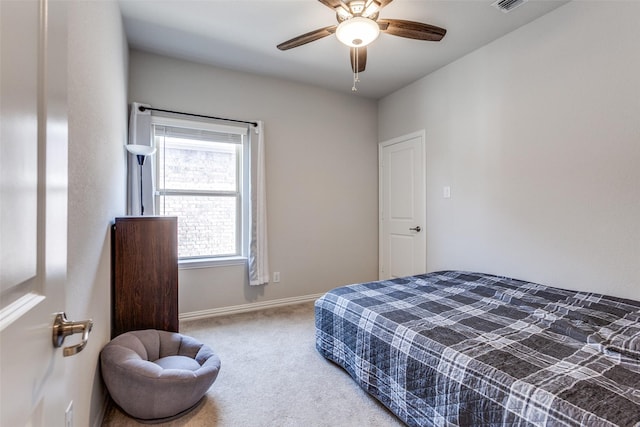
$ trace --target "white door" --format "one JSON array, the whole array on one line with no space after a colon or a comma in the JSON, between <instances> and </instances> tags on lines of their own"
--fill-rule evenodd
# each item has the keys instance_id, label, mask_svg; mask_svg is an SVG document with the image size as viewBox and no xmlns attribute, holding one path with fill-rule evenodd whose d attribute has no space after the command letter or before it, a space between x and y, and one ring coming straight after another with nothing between
<instances>
[{"instance_id":1,"label":"white door","mask_svg":"<svg viewBox=\"0 0 640 427\"><path fill-rule=\"evenodd\" d=\"M1 121L0 126L0 255L0 371L1 383L0 406L0 426L64 426L66 408L63 358L61 349L54 349L52 342L52 328L55 312L63 311L65 299L67 222L67 90L66 77L67 51L65 2L41 0L13 1L0 0L1 83L0 104Z\"/></svg>"},{"instance_id":2,"label":"white door","mask_svg":"<svg viewBox=\"0 0 640 427\"><path fill-rule=\"evenodd\" d=\"M380 267L379 276L380 280L417 274L426 273L426 195L425 162L425 132L419 132L381 143L379 147L379 162L380 234Z\"/></svg>"}]
</instances>

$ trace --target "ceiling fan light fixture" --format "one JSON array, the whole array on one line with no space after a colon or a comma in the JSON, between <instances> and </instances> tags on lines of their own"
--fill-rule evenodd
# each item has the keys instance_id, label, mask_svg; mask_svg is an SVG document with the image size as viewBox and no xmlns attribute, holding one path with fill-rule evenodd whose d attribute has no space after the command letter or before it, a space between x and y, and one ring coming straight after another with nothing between
<instances>
[{"instance_id":1,"label":"ceiling fan light fixture","mask_svg":"<svg viewBox=\"0 0 640 427\"><path fill-rule=\"evenodd\" d=\"M354 17L340 23L336 30L336 35L339 41L350 47L362 47L366 46L375 40L379 36L380 30L378 24L371 19L362 17Z\"/></svg>"},{"instance_id":2,"label":"ceiling fan light fixture","mask_svg":"<svg viewBox=\"0 0 640 427\"><path fill-rule=\"evenodd\" d=\"M361 14L365 7L366 3L364 0L350 0L348 4L349 9L350 9L352 14L358 16Z\"/></svg>"},{"instance_id":3,"label":"ceiling fan light fixture","mask_svg":"<svg viewBox=\"0 0 640 427\"><path fill-rule=\"evenodd\" d=\"M341 22L348 19L352 17L351 13L341 4L341 5L335 8L336 13L338 17L338 21Z\"/></svg>"},{"instance_id":4,"label":"ceiling fan light fixture","mask_svg":"<svg viewBox=\"0 0 640 427\"><path fill-rule=\"evenodd\" d=\"M376 1L372 1L365 9L362 13L361 16L366 17L370 17L372 16L379 11L380 7L380 3Z\"/></svg>"}]
</instances>

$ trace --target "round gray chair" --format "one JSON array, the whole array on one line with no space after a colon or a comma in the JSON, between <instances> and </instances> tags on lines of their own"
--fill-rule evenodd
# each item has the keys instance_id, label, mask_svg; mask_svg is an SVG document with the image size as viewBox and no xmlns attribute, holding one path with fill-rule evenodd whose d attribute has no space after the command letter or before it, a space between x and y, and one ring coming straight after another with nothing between
<instances>
[{"instance_id":1,"label":"round gray chair","mask_svg":"<svg viewBox=\"0 0 640 427\"><path fill-rule=\"evenodd\" d=\"M182 416L198 404L217 377L220 367L220 360L209 347L190 337L177 333L155 330L130 331L116 337L103 348L100 355L102 375L107 388L114 402L129 415L142 421L151 422L161 422Z\"/></svg>"}]
</instances>

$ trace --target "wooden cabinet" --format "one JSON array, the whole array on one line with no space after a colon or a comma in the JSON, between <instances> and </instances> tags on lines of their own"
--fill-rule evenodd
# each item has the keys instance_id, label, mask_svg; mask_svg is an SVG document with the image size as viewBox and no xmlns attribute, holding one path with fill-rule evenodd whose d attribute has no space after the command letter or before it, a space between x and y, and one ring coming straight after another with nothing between
<instances>
[{"instance_id":1,"label":"wooden cabinet","mask_svg":"<svg viewBox=\"0 0 640 427\"><path fill-rule=\"evenodd\" d=\"M142 216L116 218L112 231L112 329L111 334L112 338L127 331L145 329L155 329L178 332L178 269L177 246L177 217Z\"/></svg>"}]
</instances>

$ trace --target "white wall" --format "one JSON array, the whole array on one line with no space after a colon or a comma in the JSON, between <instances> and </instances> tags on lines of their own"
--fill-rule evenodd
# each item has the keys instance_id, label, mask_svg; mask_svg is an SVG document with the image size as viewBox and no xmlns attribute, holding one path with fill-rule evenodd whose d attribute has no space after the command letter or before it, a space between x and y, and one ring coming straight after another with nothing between
<instances>
[{"instance_id":1,"label":"white wall","mask_svg":"<svg viewBox=\"0 0 640 427\"><path fill-rule=\"evenodd\" d=\"M93 319L94 325L87 347L78 355L65 359L68 396L74 403L74 426L96 425L101 418L105 394L100 378L98 362L100 349L110 340L110 224L114 217L122 215L125 208L124 169L127 116L127 69L128 53L118 5L112 1L89 2L85 1L73 1L69 8L69 67L68 71L69 135L68 284L66 290L66 313L70 320Z\"/></svg>"},{"instance_id":2,"label":"white wall","mask_svg":"<svg viewBox=\"0 0 640 427\"><path fill-rule=\"evenodd\" d=\"M379 137L381 141L424 128L427 134L427 200L428 270L463 269L507 275L573 289L581 289L640 299L640 54L639 2L589 2L572 2L379 101ZM451 185L451 199L442 198L442 186Z\"/></svg>"},{"instance_id":3,"label":"white wall","mask_svg":"<svg viewBox=\"0 0 640 427\"><path fill-rule=\"evenodd\" d=\"M216 308L316 294L344 284L375 279L377 275L377 113L375 101L356 98L347 90L344 94L277 79L257 76L140 52L132 51L130 61L130 86L129 101L148 103L154 107L247 120L264 120L265 126L269 247L271 270L281 272L281 282L259 287L248 287L244 267L234 267L180 270L180 313L211 310Z\"/></svg>"}]
</instances>

